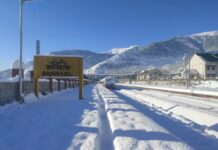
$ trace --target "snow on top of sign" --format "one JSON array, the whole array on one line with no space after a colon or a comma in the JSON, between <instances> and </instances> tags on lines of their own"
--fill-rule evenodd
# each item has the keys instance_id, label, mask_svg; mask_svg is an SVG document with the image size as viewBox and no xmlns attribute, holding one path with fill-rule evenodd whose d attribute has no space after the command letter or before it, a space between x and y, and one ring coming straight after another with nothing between
<instances>
[{"instance_id":1,"label":"snow on top of sign","mask_svg":"<svg viewBox=\"0 0 218 150\"><path fill-rule=\"evenodd\" d=\"M74 57L83 58L83 56L81 55L35 55L35 57L71 57L69 58Z\"/></svg>"}]
</instances>

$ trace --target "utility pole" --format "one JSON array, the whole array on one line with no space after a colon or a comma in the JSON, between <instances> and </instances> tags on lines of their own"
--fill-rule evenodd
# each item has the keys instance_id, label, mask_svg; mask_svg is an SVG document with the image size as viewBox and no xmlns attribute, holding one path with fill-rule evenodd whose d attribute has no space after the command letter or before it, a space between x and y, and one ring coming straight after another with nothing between
<instances>
[{"instance_id":1,"label":"utility pole","mask_svg":"<svg viewBox=\"0 0 218 150\"><path fill-rule=\"evenodd\" d=\"M24 74L23 65L23 57L22 59L23 55L22 57L23 51L23 27L22 29L23 23L23 4L27 1L31 1L29 0L19 0L20 9L19 12L20 14L19 15L20 25L19 23L20 37L20 60L19 58L20 63L19 70L19 101L20 103L24 103L23 92L23 72Z\"/></svg>"},{"instance_id":2,"label":"utility pole","mask_svg":"<svg viewBox=\"0 0 218 150\"><path fill-rule=\"evenodd\" d=\"M22 16L23 6L24 0L21 0L19 1L20 5L20 23L19 27L20 31L20 58L19 63L20 61L19 72L19 101L20 103L24 103L23 94L23 88L22 90L23 82L23 62L22 58L23 44L22 42L23 38L22 23L23 23L22 20Z\"/></svg>"}]
</instances>

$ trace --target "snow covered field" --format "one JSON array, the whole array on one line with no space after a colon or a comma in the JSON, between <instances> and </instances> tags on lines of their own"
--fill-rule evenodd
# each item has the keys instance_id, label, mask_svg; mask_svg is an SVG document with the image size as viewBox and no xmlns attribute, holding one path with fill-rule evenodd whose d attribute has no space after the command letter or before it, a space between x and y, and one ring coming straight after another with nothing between
<instances>
[{"instance_id":1,"label":"snow covered field","mask_svg":"<svg viewBox=\"0 0 218 150\"><path fill-rule=\"evenodd\" d=\"M196 99L188 98L184 99L177 95L164 95L164 93L153 93L137 89L125 88L111 91L100 85L89 85L84 87L84 100L78 100L78 89L70 89L43 97L37 99L31 94L25 98L26 102L23 106L15 103L0 107L0 150L72 150L96 150L128 150L161 149L165 150L172 149L186 149L184 150L195 149L216 150L218 146L218 139L207 132L205 130L216 131L217 127L216 119L218 110L216 101L211 100L206 103L203 99L199 101ZM184 112L194 114L194 111L200 112L202 117L192 117L195 119L186 116L182 116L181 110L174 111L174 108L181 106ZM202 118L209 121L196 122ZM212 116L212 120L207 118Z\"/></svg>"}]
</instances>

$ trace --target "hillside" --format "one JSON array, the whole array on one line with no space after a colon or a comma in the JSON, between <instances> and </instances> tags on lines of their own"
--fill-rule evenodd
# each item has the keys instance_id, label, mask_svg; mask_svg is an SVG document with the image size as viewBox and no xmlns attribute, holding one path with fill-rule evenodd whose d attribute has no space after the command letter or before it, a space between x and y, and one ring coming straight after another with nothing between
<instances>
[{"instance_id":1,"label":"hillside","mask_svg":"<svg viewBox=\"0 0 218 150\"><path fill-rule=\"evenodd\" d=\"M183 63L183 56L186 54L190 56L196 52L217 52L218 48L218 31L213 31L211 32L206 32L194 34L188 36L176 37L163 41L156 42L146 46L132 46L125 48L114 48L104 53L98 53L86 50L64 50L51 52L50 55L78 55L83 56L84 60L84 68L86 74L96 74L127 73L133 73L149 67L155 67L174 68L173 72L177 68L181 68ZM7 79L11 77L11 73L9 69L4 71L0 72L0 79ZM31 61L24 65L25 71L25 76L28 77L29 75L29 70L32 66L32 61Z\"/></svg>"},{"instance_id":2,"label":"hillside","mask_svg":"<svg viewBox=\"0 0 218 150\"><path fill-rule=\"evenodd\" d=\"M112 57L107 60L96 65L86 71L89 74L90 70L94 73L100 74L105 73L130 73L138 71L152 66L155 67L161 67L167 65L182 64L182 59L185 54L190 56L196 52L212 52L218 50L218 32L215 31L211 32L207 32L195 34L189 36L179 37L172 38L168 40L153 43L147 46L133 46L128 49L118 53Z\"/></svg>"},{"instance_id":3,"label":"hillside","mask_svg":"<svg viewBox=\"0 0 218 150\"><path fill-rule=\"evenodd\" d=\"M102 53L98 53L87 50L61 50L63 51L58 51L52 52L49 54L56 55L78 55L83 56L84 62L84 69L90 68L90 67L99 63L107 59L108 59L114 55L112 54Z\"/></svg>"}]
</instances>

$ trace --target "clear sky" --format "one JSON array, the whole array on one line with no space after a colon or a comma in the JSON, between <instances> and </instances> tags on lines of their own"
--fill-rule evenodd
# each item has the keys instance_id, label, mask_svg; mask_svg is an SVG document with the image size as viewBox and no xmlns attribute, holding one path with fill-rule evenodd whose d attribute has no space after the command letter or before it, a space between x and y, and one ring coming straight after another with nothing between
<instances>
[{"instance_id":1,"label":"clear sky","mask_svg":"<svg viewBox=\"0 0 218 150\"><path fill-rule=\"evenodd\" d=\"M24 12L23 16L24 22L23 28L24 32L24 62L32 59L35 52L35 42L38 38L41 42L41 54L47 54L52 51L67 49L86 49L98 52L102 52L113 48L126 47L133 45L146 45L152 42L166 39L177 36L187 35L200 32L218 30L218 0L34 0L24 4ZM10 67L12 61L19 58L19 5L18 0L0 0L0 70Z\"/></svg>"}]
</instances>

